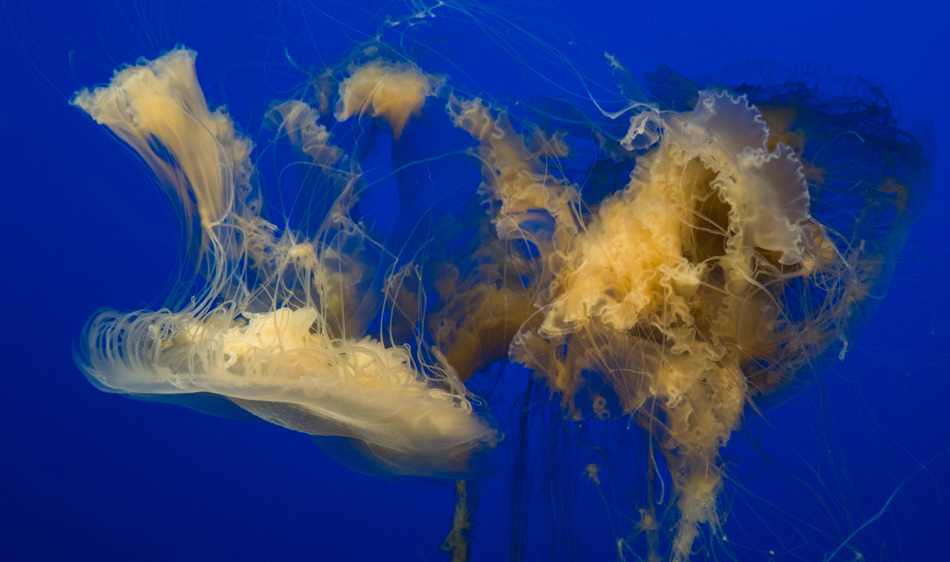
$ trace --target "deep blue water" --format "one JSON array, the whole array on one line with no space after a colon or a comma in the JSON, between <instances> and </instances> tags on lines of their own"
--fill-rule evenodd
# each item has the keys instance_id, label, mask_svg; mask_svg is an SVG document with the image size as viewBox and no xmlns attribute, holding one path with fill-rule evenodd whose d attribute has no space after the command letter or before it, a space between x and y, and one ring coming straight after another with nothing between
<instances>
[{"instance_id":1,"label":"deep blue water","mask_svg":"<svg viewBox=\"0 0 950 562\"><path fill-rule=\"evenodd\" d=\"M338 466L306 436L267 425L215 418L175 406L136 401L95 391L72 361L72 351L86 318L103 305L123 310L159 305L178 264L177 228L164 196L132 154L67 102L73 90L108 80L113 68L182 44L199 51L199 76L211 105L227 104L231 115L254 136L270 100L286 98L304 78L287 59L304 69L335 62L391 14L411 12L403 3L357 10L332 3L205 2L197 7L116 3L14 2L5 3L2 107L6 108L0 152L5 171L3 217L5 310L1 345L6 365L0 416L0 558L11 560L444 560L438 548L449 527L453 502L451 482L377 480ZM814 387L767 413L754 432L736 435L722 456L735 472L723 500L731 503L718 558L821 560L856 530L852 543L867 560L940 560L950 513L950 309L950 195L950 111L944 98L950 89L950 12L938 2L804 2L710 8L710 2L599 3L595 10L573 2L520 3L505 8L504 18L530 29L538 25L553 47L587 65L606 64L599 51L615 52L637 73L663 63L689 76L757 59L831 66L840 74L864 76L892 93L901 125L921 139L933 168L931 199L900 256L890 291L864 333ZM494 560L508 557L508 484L522 476L502 473L483 482L473 535L473 559ZM507 78L484 67L480 47L492 52L509 39L500 34L496 44L444 51L478 83L503 86ZM609 543L588 555L596 560L612 557ZM584 469L568 458L555 461L567 471ZM835 560L856 559L854 549L843 548ZM592 524L581 511L571 515L577 525ZM642 477L642 467L629 466L631 478ZM528 559L550 547L530 548Z\"/></svg>"}]
</instances>

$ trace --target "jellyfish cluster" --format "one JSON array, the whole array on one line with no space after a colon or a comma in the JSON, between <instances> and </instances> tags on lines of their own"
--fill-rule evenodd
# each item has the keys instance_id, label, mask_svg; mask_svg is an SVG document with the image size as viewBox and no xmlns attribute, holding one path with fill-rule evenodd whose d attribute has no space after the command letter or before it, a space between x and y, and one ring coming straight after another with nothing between
<instances>
[{"instance_id":1,"label":"jellyfish cluster","mask_svg":"<svg viewBox=\"0 0 950 562\"><path fill-rule=\"evenodd\" d=\"M718 456L744 418L806 387L823 363L844 355L883 290L919 203L924 164L916 143L897 129L881 97L822 96L803 81L761 86L693 82L662 66L647 78L648 90L627 88L623 110L586 112L566 104L513 104L453 86L452 75L431 72L396 50L376 46L313 78L300 96L273 102L266 115L266 150L285 160L293 204L284 213L272 200L284 187L258 170L258 148L222 108L210 108L197 79L195 52L182 47L118 70L107 85L77 92L70 102L134 149L177 203L183 236L183 286L162 310L102 311L88 322L76 358L91 384L106 392L161 399L220 415L244 414L311 436L343 464L373 474L477 481L490 473L513 430L494 411L492 385L505 376L504 364L523 367L565 425L625 422L662 458L632 472L665 470L674 498L664 519L652 501L615 538L667 528L668 539L649 539L642 559L688 559L702 530L719 528L725 469ZM461 501L451 539L464 542L465 513ZM628 85L633 78L614 60L617 81ZM376 190L389 190L388 204L373 203Z\"/></svg>"}]
</instances>

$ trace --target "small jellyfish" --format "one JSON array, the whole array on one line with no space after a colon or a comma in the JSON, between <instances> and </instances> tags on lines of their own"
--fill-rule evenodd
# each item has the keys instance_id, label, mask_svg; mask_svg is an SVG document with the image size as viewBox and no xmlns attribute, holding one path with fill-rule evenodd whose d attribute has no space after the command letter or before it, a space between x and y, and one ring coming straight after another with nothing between
<instances>
[{"instance_id":1,"label":"small jellyfish","mask_svg":"<svg viewBox=\"0 0 950 562\"><path fill-rule=\"evenodd\" d=\"M413 115L419 113L427 97L435 94L441 83L438 78L425 74L418 69L406 63L393 63L384 59L375 59L361 66L351 68L349 76L339 85L339 99L336 106L335 116L339 121L343 121L354 115L368 114L374 117L382 117L390 125L394 139L398 139L409 118Z\"/></svg>"}]
</instances>

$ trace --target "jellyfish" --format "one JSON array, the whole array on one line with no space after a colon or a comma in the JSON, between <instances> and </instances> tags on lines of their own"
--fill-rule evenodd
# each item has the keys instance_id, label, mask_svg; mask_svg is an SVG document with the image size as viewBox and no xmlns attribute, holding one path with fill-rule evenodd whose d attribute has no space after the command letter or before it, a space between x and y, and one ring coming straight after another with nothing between
<instances>
[{"instance_id":1,"label":"jellyfish","mask_svg":"<svg viewBox=\"0 0 950 562\"><path fill-rule=\"evenodd\" d=\"M531 244L537 261L536 321L524 324L512 339L508 354L543 378L570 417L629 415L650 432L663 451L677 495L678 520L670 554L673 560L688 559L700 524L718 526L717 496L723 482L717 454L738 427L746 404L793 384L804 366L837 342L846 342L849 318L869 294L880 258L863 245L838 248L833 231L811 215L805 165L793 147L770 136L770 126L745 94L700 89L692 110L679 112L639 106L620 145L638 155L627 185L585 212L577 187L545 172L540 157L529 152L504 115L477 101L460 102L450 110L456 123L479 140L484 169L483 193L493 204L497 236ZM804 286L809 302L794 300Z\"/></svg>"},{"instance_id":2,"label":"jellyfish","mask_svg":"<svg viewBox=\"0 0 950 562\"><path fill-rule=\"evenodd\" d=\"M808 386L824 364L845 354L885 289L894 260L926 194L927 168L917 142L897 128L882 95L861 82L860 96L823 94L801 79L756 86L741 80L692 80L660 65L640 86L616 57L609 60L624 107L587 111L559 99L506 104L413 59L408 50L376 39L313 80L296 99L275 101L267 115L273 133L292 145L295 162L305 166L312 204L304 213L308 228L267 218L269 207L251 156L255 149L222 109L210 110L197 82L194 52L181 48L118 71L108 86L78 92L71 102L136 150L177 203L195 281L159 311L101 312L86 326L76 360L91 382L104 391L180 404L219 415L247 415L312 436L341 462L373 474L453 478L458 498L446 548L456 560L466 558L473 511L466 482L484 477L485 459L500 447L527 449L528 419L549 406L559 419L537 431L581 449L611 451L612 431L644 434L646 490L627 519L609 516L617 558L689 560L705 532L716 537L725 511L721 495L729 474L720 454L747 415L772 406ZM377 225L363 196L387 182L393 183L400 217L389 227ZM515 400L501 365L514 365L529 373L528 389ZM607 503L605 471L589 462L581 473ZM428 182L437 192L463 191L462 204L419 187ZM663 483L669 481L672 499L662 513ZM435 164L466 162L446 174Z\"/></svg>"},{"instance_id":3,"label":"jellyfish","mask_svg":"<svg viewBox=\"0 0 950 562\"><path fill-rule=\"evenodd\" d=\"M251 160L252 143L237 132L224 110L210 111L196 78L194 51L176 49L153 61L144 61L117 72L108 86L78 92L71 102L133 147L149 165L161 183L180 203L182 220L204 284L186 305L177 310L138 311L131 313L101 312L87 324L78 361L91 382L104 391L181 401L197 408L220 409L222 401L274 424L316 436L343 438L354 452L392 474L458 475L470 471L473 452L492 445L496 432L476 413L453 368L443 361L422 364L405 346L385 343L367 333L367 322L375 307L374 272L370 240L360 225L348 218L358 177L340 161L343 154L329 143L325 129L316 123L314 111L300 102L277 106L272 112L294 144L332 178L327 188L337 190L334 203L320 230L311 238L276 226L263 218Z\"/></svg>"},{"instance_id":4,"label":"jellyfish","mask_svg":"<svg viewBox=\"0 0 950 562\"><path fill-rule=\"evenodd\" d=\"M530 279L525 292L532 295L532 311L509 341L508 356L543 380L567 417L574 419L628 417L644 428L662 454L674 488L678 517L667 555L673 560L688 560L701 525L718 529L723 470L717 459L748 408L765 408L806 386L824 357L843 356L889 276L890 265L926 193L926 167L916 142L892 126L878 92L871 89L867 97L881 104L847 106L849 99L831 99L818 106L799 82L771 88L703 88L692 82L688 99L663 100L676 111L630 98L628 126L611 158L629 162L629 181L594 204L552 162L570 155L563 131L542 143L517 133L505 112L477 100L451 100L448 110L455 124L477 138L483 168L481 188L497 237L531 247ZM813 151L849 129L859 141L822 158L823 168L810 161ZM834 177L841 157L872 169L872 181ZM650 497L637 528L650 534L657 531L655 504ZM659 82L683 84L690 81L662 67L652 76ZM659 559L656 537L649 538L649 559ZM870 143L862 134L881 135Z\"/></svg>"}]
</instances>

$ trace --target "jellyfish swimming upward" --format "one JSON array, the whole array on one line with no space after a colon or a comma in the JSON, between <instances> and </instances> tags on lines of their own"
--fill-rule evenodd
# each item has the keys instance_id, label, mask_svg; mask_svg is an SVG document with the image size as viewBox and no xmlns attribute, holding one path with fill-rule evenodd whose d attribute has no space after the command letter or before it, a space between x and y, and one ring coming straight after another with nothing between
<instances>
[{"instance_id":1,"label":"jellyfish swimming upward","mask_svg":"<svg viewBox=\"0 0 950 562\"><path fill-rule=\"evenodd\" d=\"M514 103L501 92L491 96L454 84L452 73L428 69L406 49L378 42L315 75L298 96L273 102L264 119L268 148L294 171L293 210L281 213L279 181L256 170L257 149L223 108L211 109L198 83L195 52L182 47L118 70L108 85L77 92L70 102L135 150L178 206L184 240L181 279L189 279L160 310L102 311L88 322L76 358L91 383L101 390L180 404L218 415L246 414L312 436L343 464L374 474L476 481L499 469L498 450L529 433L496 410L510 365L526 370L543 400L526 400L524 409L551 407L560 420L550 430L620 422L659 455L628 471L672 482L672 501L658 508L652 492L611 530L621 558L688 560L704 533L715 535L720 525L725 469L719 454L750 410L757 412L808 385L826 361L842 356L885 290L895 258L927 192L926 168L917 142L899 130L878 90L860 83L849 93L823 94L803 79L763 85L693 81L661 65L638 86L618 60L610 61L625 106L618 111L595 110L552 99ZM463 560L470 539L456 510L456 525L445 545ZM375 190L391 189L398 212L380 208L371 201Z\"/></svg>"}]
</instances>

